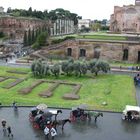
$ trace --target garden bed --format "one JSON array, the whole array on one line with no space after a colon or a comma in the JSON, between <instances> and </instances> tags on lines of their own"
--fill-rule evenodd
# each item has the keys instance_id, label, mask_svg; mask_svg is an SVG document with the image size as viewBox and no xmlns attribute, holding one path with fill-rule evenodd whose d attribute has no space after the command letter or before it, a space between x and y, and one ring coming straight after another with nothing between
<instances>
[{"instance_id":1,"label":"garden bed","mask_svg":"<svg viewBox=\"0 0 140 140\"><path fill-rule=\"evenodd\" d=\"M0 77L0 82L2 82L10 78L8 77Z\"/></svg>"},{"instance_id":2,"label":"garden bed","mask_svg":"<svg viewBox=\"0 0 140 140\"><path fill-rule=\"evenodd\" d=\"M17 79L17 80L13 82L8 84L8 85L3 86L3 88L9 89L24 81L24 79Z\"/></svg>"},{"instance_id":3,"label":"garden bed","mask_svg":"<svg viewBox=\"0 0 140 140\"><path fill-rule=\"evenodd\" d=\"M28 74L28 72L18 71L13 70L9 70L5 72L10 73L21 74Z\"/></svg>"},{"instance_id":4,"label":"garden bed","mask_svg":"<svg viewBox=\"0 0 140 140\"><path fill-rule=\"evenodd\" d=\"M39 96L46 98L49 97L53 96L53 92L60 84L61 83L57 82L55 83L50 87L48 87L50 88L40 93L39 92Z\"/></svg>"},{"instance_id":5,"label":"garden bed","mask_svg":"<svg viewBox=\"0 0 140 140\"><path fill-rule=\"evenodd\" d=\"M18 93L22 94L26 94L30 93L33 89L44 82L43 80L38 80L35 82L30 86L29 87L23 88L18 91Z\"/></svg>"},{"instance_id":6,"label":"garden bed","mask_svg":"<svg viewBox=\"0 0 140 140\"><path fill-rule=\"evenodd\" d=\"M81 87L80 83L79 85L78 83L75 87L74 85L74 88L72 92L65 94L64 93L63 99L72 100L77 100L81 98L79 97L81 96L77 95Z\"/></svg>"}]
</instances>

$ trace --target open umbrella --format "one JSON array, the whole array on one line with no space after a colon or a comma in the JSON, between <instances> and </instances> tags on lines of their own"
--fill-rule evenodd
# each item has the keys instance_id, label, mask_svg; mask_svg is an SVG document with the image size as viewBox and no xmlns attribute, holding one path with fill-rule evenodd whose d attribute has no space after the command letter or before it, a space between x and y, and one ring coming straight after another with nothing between
<instances>
[{"instance_id":1,"label":"open umbrella","mask_svg":"<svg viewBox=\"0 0 140 140\"><path fill-rule=\"evenodd\" d=\"M47 105L45 104L39 104L39 106L38 104L36 108L40 110L44 110L47 109Z\"/></svg>"},{"instance_id":2,"label":"open umbrella","mask_svg":"<svg viewBox=\"0 0 140 140\"><path fill-rule=\"evenodd\" d=\"M84 110L88 108L88 105L84 104L83 104L79 105L80 110L81 109L85 109Z\"/></svg>"}]
</instances>

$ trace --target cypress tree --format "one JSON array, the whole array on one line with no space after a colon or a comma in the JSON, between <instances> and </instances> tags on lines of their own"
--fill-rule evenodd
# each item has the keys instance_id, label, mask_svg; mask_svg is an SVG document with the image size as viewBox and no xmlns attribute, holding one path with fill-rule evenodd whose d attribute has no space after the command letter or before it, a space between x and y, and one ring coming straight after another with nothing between
<instances>
[{"instance_id":1,"label":"cypress tree","mask_svg":"<svg viewBox=\"0 0 140 140\"><path fill-rule=\"evenodd\" d=\"M31 30L29 28L28 33L28 45L31 45L32 43L32 39Z\"/></svg>"},{"instance_id":2,"label":"cypress tree","mask_svg":"<svg viewBox=\"0 0 140 140\"><path fill-rule=\"evenodd\" d=\"M28 32L24 31L24 42L23 42L25 47L26 46L28 45L28 40L27 33Z\"/></svg>"},{"instance_id":3,"label":"cypress tree","mask_svg":"<svg viewBox=\"0 0 140 140\"><path fill-rule=\"evenodd\" d=\"M34 28L32 31L32 45L35 41L35 37Z\"/></svg>"}]
</instances>

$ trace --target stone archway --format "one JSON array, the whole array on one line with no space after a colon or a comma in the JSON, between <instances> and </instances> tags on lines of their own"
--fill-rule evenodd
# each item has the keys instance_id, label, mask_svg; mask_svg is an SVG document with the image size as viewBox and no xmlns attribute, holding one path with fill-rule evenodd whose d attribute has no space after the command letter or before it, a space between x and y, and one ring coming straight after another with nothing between
<instances>
[{"instance_id":1,"label":"stone archway","mask_svg":"<svg viewBox=\"0 0 140 140\"><path fill-rule=\"evenodd\" d=\"M102 47L98 46L94 48L94 58L99 59L100 57L101 48Z\"/></svg>"}]
</instances>

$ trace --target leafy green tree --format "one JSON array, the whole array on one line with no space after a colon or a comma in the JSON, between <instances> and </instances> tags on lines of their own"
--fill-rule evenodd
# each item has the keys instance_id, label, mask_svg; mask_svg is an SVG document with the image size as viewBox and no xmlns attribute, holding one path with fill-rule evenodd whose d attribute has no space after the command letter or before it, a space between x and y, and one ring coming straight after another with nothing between
<instances>
[{"instance_id":1,"label":"leafy green tree","mask_svg":"<svg viewBox=\"0 0 140 140\"><path fill-rule=\"evenodd\" d=\"M92 29L95 31L97 31L101 30L101 23L95 23L92 25Z\"/></svg>"},{"instance_id":2,"label":"leafy green tree","mask_svg":"<svg viewBox=\"0 0 140 140\"><path fill-rule=\"evenodd\" d=\"M72 74L72 73L74 69L73 67L74 61L73 59L69 59L69 60L62 63L61 66L62 64L61 68L63 72L67 74L67 76L73 75Z\"/></svg>"},{"instance_id":3,"label":"leafy green tree","mask_svg":"<svg viewBox=\"0 0 140 140\"><path fill-rule=\"evenodd\" d=\"M37 41L38 42L40 46L45 46L47 41L48 35L48 33L47 32L43 32L38 36Z\"/></svg>"},{"instance_id":4,"label":"leafy green tree","mask_svg":"<svg viewBox=\"0 0 140 140\"><path fill-rule=\"evenodd\" d=\"M82 62L80 65L80 70L83 75L86 75L88 68L88 66L86 62Z\"/></svg>"},{"instance_id":5,"label":"leafy green tree","mask_svg":"<svg viewBox=\"0 0 140 140\"><path fill-rule=\"evenodd\" d=\"M49 69L50 71L50 68L47 62L44 64L44 70L43 74L44 76L48 76L50 74Z\"/></svg>"},{"instance_id":6,"label":"leafy green tree","mask_svg":"<svg viewBox=\"0 0 140 140\"><path fill-rule=\"evenodd\" d=\"M75 76L81 76L81 65L79 61L75 61L73 65L73 69Z\"/></svg>"},{"instance_id":7,"label":"leafy green tree","mask_svg":"<svg viewBox=\"0 0 140 140\"><path fill-rule=\"evenodd\" d=\"M56 65L52 66L51 71L54 76L55 74L55 77L58 77L60 73L60 68L59 64L54 64Z\"/></svg>"},{"instance_id":8,"label":"leafy green tree","mask_svg":"<svg viewBox=\"0 0 140 140\"><path fill-rule=\"evenodd\" d=\"M94 59L90 61L88 65L88 69L92 72L90 73L94 73L94 69L97 61L97 59Z\"/></svg>"},{"instance_id":9,"label":"leafy green tree","mask_svg":"<svg viewBox=\"0 0 140 140\"><path fill-rule=\"evenodd\" d=\"M38 42L35 42L32 46L32 48L36 50L41 49L41 47Z\"/></svg>"},{"instance_id":10,"label":"leafy green tree","mask_svg":"<svg viewBox=\"0 0 140 140\"><path fill-rule=\"evenodd\" d=\"M0 38L4 37L4 33L2 32L0 32Z\"/></svg>"},{"instance_id":11,"label":"leafy green tree","mask_svg":"<svg viewBox=\"0 0 140 140\"><path fill-rule=\"evenodd\" d=\"M110 67L108 63L102 60L99 60L95 59L89 62L89 68L91 72L91 73L95 73L96 77L97 76L99 71L101 71L107 73L110 69Z\"/></svg>"}]
</instances>

